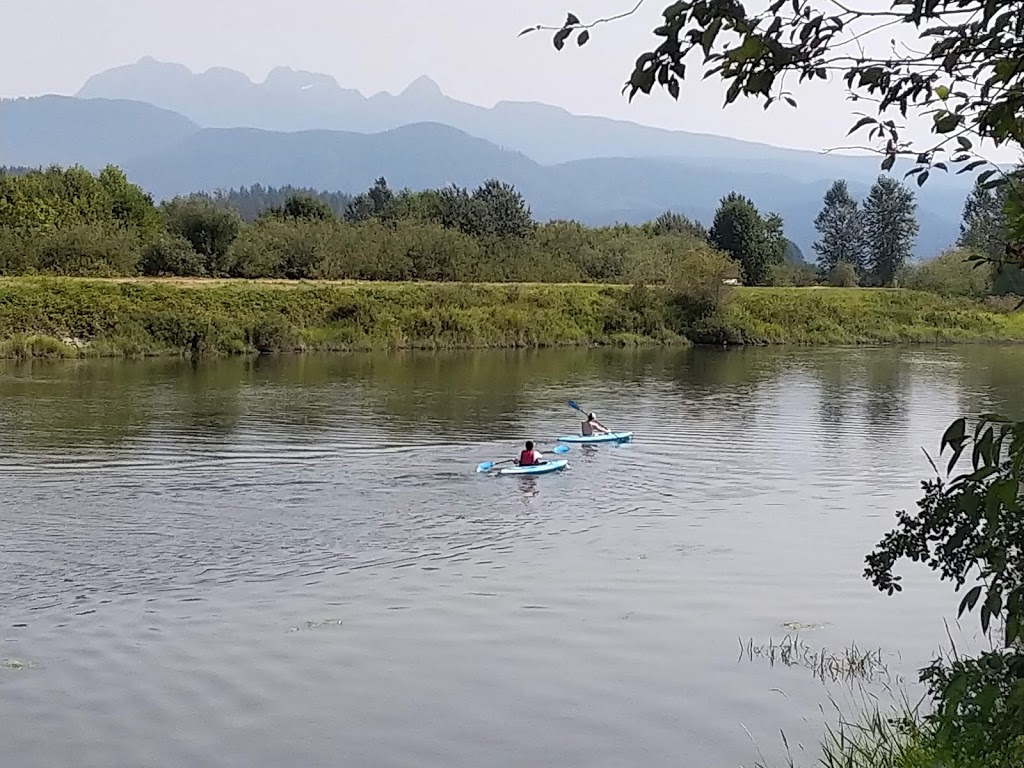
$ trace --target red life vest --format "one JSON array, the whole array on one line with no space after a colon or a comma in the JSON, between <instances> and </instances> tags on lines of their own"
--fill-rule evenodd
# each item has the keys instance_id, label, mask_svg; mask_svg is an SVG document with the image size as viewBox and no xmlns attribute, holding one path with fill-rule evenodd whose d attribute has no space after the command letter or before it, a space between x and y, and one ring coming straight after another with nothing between
<instances>
[{"instance_id":1,"label":"red life vest","mask_svg":"<svg viewBox=\"0 0 1024 768\"><path fill-rule=\"evenodd\" d=\"M532 450L522 450L519 461L520 466L531 466L537 463L536 451Z\"/></svg>"}]
</instances>

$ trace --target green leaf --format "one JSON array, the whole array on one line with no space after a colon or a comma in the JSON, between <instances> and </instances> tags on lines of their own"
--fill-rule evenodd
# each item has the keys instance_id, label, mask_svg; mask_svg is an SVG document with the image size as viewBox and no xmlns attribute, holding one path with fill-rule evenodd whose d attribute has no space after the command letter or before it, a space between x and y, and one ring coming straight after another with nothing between
<instances>
[{"instance_id":1,"label":"green leaf","mask_svg":"<svg viewBox=\"0 0 1024 768\"><path fill-rule=\"evenodd\" d=\"M950 90L947 86L941 85L935 88L935 92L939 99L943 100L943 101L947 100L950 94Z\"/></svg>"},{"instance_id":2,"label":"green leaf","mask_svg":"<svg viewBox=\"0 0 1024 768\"><path fill-rule=\"evenodd\" d=\"M962 136L958 136L957 141L964 151L970 151L973 146L971 141L966 137Z\"/></svg>"},{"instance_id":3,"label":"green leaf","mask_svg":"<svg viewBox=\"0 0 1024 768\"><path fill-rule=\"evenodd\" d=\"M774 73L765 70L753 73L748 79L746 89L750 93L758 93L769 97L771 88L774 83L775 77Z\"/></svg>"},{"instance_id":4,"label":"green leaf","mask_svg":"<svg viewBox=\"0 0 1024 768\"><path fill-rule=\"evenodd\" d=\"M579 18L571 12L567 14L567 18L564 27L568 27L579 26L580 22Z\"/></svg>"},{"instance_id":5,"label":"green leaf","mask_svg":"<svg viewBox=\"0 0 1024 768\"><path fill-rule=\"evenodd\" d=\"M755 35L749 35L743 39L742 45L738 48L731 50L728 55L731 60L738 62L743 62L760 57L765 52L765 46L761 38Z\"/></svg>"},{"instance_id":6,"label":"green leaf","mask_svg":"<svg viewBox=\"0 0 1024 768\"><path fill-rule=\"evenodd\" d=\"M709 56L715 40L721 29L722 25L722 18L717 18L711 22L703 32L701 36L701 45L704 52L705 56Z\"/></svg>"},{"instance_id":7,"label":"green leaf","mask_svg":"<svg viewBox=\"0 0 1024 768\"><path fill-rule=\"evenodd\" d=\"M962 444L966 436L966 418L961 417L950 424L942 436L940 444L940 453L944 451L947 446L956 447Z\"/></svg>"},{"instance_id":8,"label":"green leaf","mask_svg":"<svg viewBox=\"0 0 1024 768\"><path fill-rule=\"evenodd\" d=\"M851 135L865 126L872 124L877 123L876 119L869 116L865 116L860 119L848 132L847 136Z\"/></svg>"},{"instance_id":9,"label":"green leaf","mask_svg":"<svg viewBox=\"0 0 1024 768\"><path fill-rule=\"evenodd\" d=\"M896 158L896 154L889 154L883 161L880 168L884 171L888 171L892 169L895 163Z\"/></svg>"},{"instance_id":10,"label":"green leaf","mask_svg":"<svg viewBox=\"0 0 1024 768\"><path fill-rule=\"evenodd\" d=\"M950 112L940 112L935 115L933 129L936 133L943 134L950 133L958 128L963 119L960 116Z\"/></svg>"},{"instance_id":11,"label":"green leaf","mask_svg":"<svg viewBox=\"0 0 1024 768\"><path fill-rule=\"evenodd\" d=\"M562 51L566 40L572 32L569 28L564 28L555 33L553 40L553 44L556 50Z\"/></svg>"},{"instance_id":12,"label":"green leaf","mask_svg":"<svg viewBox=\"0 0 1024 768\"><path fill-rule=\"evenodd\" d=\"M960 604L958 612L958 618L963 615L965 611L973 610L979 599L981 594L982 588L981 586L975 586L964 597Z\"/></svg>"},{"instance_id":13,"label":"green leaf","mask_svg":"<svg viewBox=\"0 0 1024 768\"><path fill-rule=\"evenodd\" d=\"M674 78L668 82L668 90L671 96L674 100L678 100L680 89L679 81Z\"/></svg>"},{"instance_id":14,"label":"green leaf","mask_svg":"<svg viewBox=\"0 0 1024 768\"><path fill-rule=\"evenodd\" d=\"M537 26L530 27L523 30L519 33L518 37L521 37L525 35L533 32L538 31L542 28L540 25L535 25Z\"/></svg>"},{"instance_id":15,"label":"green leaf","mask_svg":"<svg viewBox=\"0 0 1024 768\"><path fill-rule=\"evenodd\" d=\"M917 184L920 188L926 182L929 176L929 170L925 170L920 174L918 175L917 180Z\"/></svg>"},{"instance_id":16,"label":"green leaf","mask_svg":"<svg viewBox=\"0 0 1024 768\"><path fill-rule=\"evenodd\" d=\"M581 47L587 43L590 38L590 31L585 29L581 31L577 38L577 45Z\"/></svg>"},{"instance_id":17,"label":"green leaf","mask_svg":"<svg viewBox=\"0 0 1024 768\"><path fill-rule=\"evenodd\" d=\"M981 166L987 164L987 160L976 160L961 168L957 173L958 174L966 173L976 169ZM979 176L979 181L981 180Z\"/></svg>"}]
</instances>

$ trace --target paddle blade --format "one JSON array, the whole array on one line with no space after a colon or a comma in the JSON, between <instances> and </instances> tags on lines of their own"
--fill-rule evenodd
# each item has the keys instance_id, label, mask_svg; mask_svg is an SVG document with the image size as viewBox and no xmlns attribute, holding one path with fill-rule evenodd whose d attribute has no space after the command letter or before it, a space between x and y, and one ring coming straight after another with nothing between
<instances>
[{"instance_id":1,"label":"paddle blade","mask_svg":"<svg viewBox=\"0 0 1024 768\"><path fill-rule=\"evenodd\" d=\"M564 454L570 452L570 447L566 445L559 445L553 448L553 452L557 454Z\"/></svg>"},{"instance_id":2,"label":"paddle blade","mask_svg":"<svg viewBox=\"0 0 1024 768\"><path fill-rule=\"evenodd\" d=\"M491 469L495 464L495 462L483 462L477 466L476 472L485 472Z\"/></svg>"},{"instance_id":3,"label":"paddle blade","mask_svg":"<svg viewBox=\"0 0 1024 768\"><path fill-rule=\"evenodd\" d=\"M570 407L575 410L580 411L584 410L574 401L570 399L569 403Z\"/></svg>"}]
</instances>

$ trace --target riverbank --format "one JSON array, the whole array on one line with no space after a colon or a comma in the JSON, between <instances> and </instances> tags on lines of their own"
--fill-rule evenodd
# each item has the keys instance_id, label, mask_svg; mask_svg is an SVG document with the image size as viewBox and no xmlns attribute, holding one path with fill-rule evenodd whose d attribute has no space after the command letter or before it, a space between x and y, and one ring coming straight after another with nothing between
<instances>
[{"instance_id":1,"label":"riverbank","mask_svg":"<svg viewBox=\"0 0 1024 768\"><path fill-rule=\"evenodd\" d=\"M818 288L782 289L736 289L712 318L687 323L665 292L619 286L572 284L492 284L245 281L240 280L27 278L0 279L0 357L192 355L390 349L454 349L463 348L716 343L741 344L841 344L1024 341L1024 312L1000 313L974 303L907 291Z\"/></svg>"}]
</instances>

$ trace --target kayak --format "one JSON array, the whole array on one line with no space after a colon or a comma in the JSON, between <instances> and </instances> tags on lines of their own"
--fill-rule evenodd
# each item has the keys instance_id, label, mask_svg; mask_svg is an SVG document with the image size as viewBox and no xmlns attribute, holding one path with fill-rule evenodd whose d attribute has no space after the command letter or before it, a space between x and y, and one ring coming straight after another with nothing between
<instances>
[{"instance_id":1,"label":"kayak","mask_svg":"<svg viewBox=\"0 0 1024 768\"><path fill-rule=\"evenodd\" d=\"M631 440L633 432L621 432L619 433L598 434L589 436L575 435L559 437L557 441L568 443L594 443L617 442L625 442Z\"/></svg>"},{"instance_id":2,"label":"kayak","mask_svg":"<svg viewBox=\"0 0 1024 768\"><path fill-rule=\"evenodd\" d=\"M563 469L568 465L568 461L563 459L548 461L542 464L526 466L515 466L499 470L498 474L505 475L530 475L545 474L557 471Z\"/></svg>"}]
</instances>

